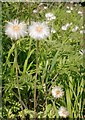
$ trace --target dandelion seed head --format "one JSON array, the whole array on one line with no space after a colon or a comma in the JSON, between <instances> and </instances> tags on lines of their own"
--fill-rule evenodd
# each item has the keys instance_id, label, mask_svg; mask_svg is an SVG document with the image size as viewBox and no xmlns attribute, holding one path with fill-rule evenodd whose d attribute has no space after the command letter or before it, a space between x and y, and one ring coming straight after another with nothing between
<instances>
[{"instance_id":1,"label":"dandelion seed head","mask_svg":"<svg viewBox=\"0 0 85 120\"><path fill-rule=\"evenodd\" d=\"M53 97L57 98L61 98L64 94L63 90L60 88L62 87L56 86L52 89L52 93Z\"/></svg>"},{"instance_id":2,"label":"dandelion seed head","mask_svg":"<svg viewBox=\"0 0 85 120\"><path fill-rule=\"evenodd\" d=\"M38 22L32 22L32 23L28 28L29 35L33 38L38 40L47 38L50 34L50 30L48 26L48 25L43 22L44 23Z\"/></svg>"},{"instance_id":3,"label":"dandelion seed head","mask_svg":"<svg viewBox=\"0 0 85 120\"><path fill-rule=\"evenodd\" d=\"M24 37L27 33L26 30L27 32L27 27L25 23L24 22L20 22L19 24L19 21L15 19L16 20L11 21L13 22L9 22L6 24L5 31L6 36L7 35L12 39L16 40L20 38L20 37Z\"/></svg>"},{"instance_id":4,"label":"dandelion seed head","mask_svg":"<svg viewBox=\"0 0 85 120\"><path fill-rule=\"evenodd\" d=\"M69 113L65 107L61 106L58 111L59 116L65 118L69 116Z\"/></svg>"}]
</instances>

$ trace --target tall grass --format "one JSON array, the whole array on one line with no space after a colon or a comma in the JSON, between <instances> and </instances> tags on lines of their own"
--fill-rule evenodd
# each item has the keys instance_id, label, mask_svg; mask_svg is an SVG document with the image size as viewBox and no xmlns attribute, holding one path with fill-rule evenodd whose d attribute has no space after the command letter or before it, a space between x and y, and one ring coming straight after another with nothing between
<instances>
[{"instance_id":1,"label":"tall grass","mask_svg":"<svg viewBox=\"0 0 85 120\"><path fill-rule=\"evenodd\" d=\"M78 3L76 7L72 4L70 4L70 6L72 5L74 9L71 14L66 13L67 8L65 7L69 4L59 3L45 3L40 8L38 3L13 3L5 2L7 3L2 3L2 10L3 8L2 17L3 21L2 25L3 29L2 43L3 47L3 56L2 54L3 60L3 118L6 119L23 119L24 117L29 119L34 117L35 113L37 113L37 117L40 118L60 118L58 114L58 110L60 106L64 106L68 109L69 113L69 118L83 118L84 100L84 80L85 74L84 76L85 69L83 65L83 59L82 55L79 54L79 51L83 48L81 47L83 44L82 39L82 35L77 31L73 33L71 31L74 26L78 24L81 29L82 23L82 18L77 12L83 8L79 6L79 4ZM17 41L16 40L16 44L11 41L4 33L4 29L6 21L17 18L23 20L28 24L30 24L30 21L44 21L45 19L45 13L47 13L48 12L53 12L56 16L56 20L52 21L54 23L49 23L49 26L54 28L58 32L54 33L53 34L52 32L50 37L44 40L39 41L39 46L37 41L34 40L28 36ZM51 92L53 87L57 85L62 87L64 91L64 95L61 99L56 99L52 96ZM71 27L66 31L62 31L61 26L69 22L73 23ZM32 13L32 12L36 7L39 12L36 14ZM43 10L44 5L45 6L49 7L45 10Z\"/></svg>"}]
</instances>

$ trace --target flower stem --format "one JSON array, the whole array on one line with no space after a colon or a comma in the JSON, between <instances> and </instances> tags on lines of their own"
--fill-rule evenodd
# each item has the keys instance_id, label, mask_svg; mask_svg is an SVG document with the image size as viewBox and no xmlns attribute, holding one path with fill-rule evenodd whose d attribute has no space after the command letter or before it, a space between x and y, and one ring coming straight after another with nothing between
<instances>
[{"instance_id":1,"label":"flower stem","mask_svg":"<svg viewBox=\"0 0 85 120\"><path fill-rule=\"evenodd\" d=\"M39 41L37 39L36 44L36 77L34 83L34 118L37 118L37 114L36 110L37 104L36 91L36 85L38 77L38 51Z\"/></svg>"},{"instance_id":2,"label":"flower stem","mask_svg":"<svg viewBox=\"0 0 85 120\"><path fill-rule=\"evenodd\" d=\"M24 118L24 113L22 103L20 91L19 81L18 76L18 68L17 55L17 47L15 42L15 62L16 74L17 85L18 89L19 101L21 105L21 108L23 115ZM23 119L22 118L22 120L23 120Z\"/></svg>"}]
</instances>

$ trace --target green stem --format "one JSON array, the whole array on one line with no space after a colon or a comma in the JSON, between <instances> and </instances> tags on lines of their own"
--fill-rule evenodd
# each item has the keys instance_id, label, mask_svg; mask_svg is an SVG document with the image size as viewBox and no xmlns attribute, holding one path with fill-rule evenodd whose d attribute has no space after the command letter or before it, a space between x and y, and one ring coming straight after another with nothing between
<instances>
[{"instance_id":1,"label":"green stem","mask_svg":"<svg viewBox=\"0 0 85 120\"><path fill-rule=\"evenodd\" d=\"M18 89L19 101L21 105L21 109L23 113L23 115L24 117L24 113L22 103L20 91L20 89L18 77L18 68L17 55L18 57L17 52L17 47L15 43L15 63L16 71L16 75L17 85ZM23 120L22 117L21 119Z\"/></svg>"},{"instance_id":2,"label":"green stem","mask_svg":"<svg viewBox=\"0 0 85 120\"><path fill-rule=\"evenodd\" d=\"M36 110L37 104L36 91L36 85L38 77L38 51L39 41L37 39L36 44L36 77L34 83L34 118L37 118L37 114Z\"/></svg>"}]
</instances>

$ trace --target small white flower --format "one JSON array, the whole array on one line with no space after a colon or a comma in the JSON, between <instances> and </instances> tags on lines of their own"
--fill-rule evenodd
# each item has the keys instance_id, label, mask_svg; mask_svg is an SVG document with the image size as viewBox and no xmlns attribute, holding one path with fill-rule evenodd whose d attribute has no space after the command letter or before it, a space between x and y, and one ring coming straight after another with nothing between
<instances>
[{"instance_id":1,"label":"small white flower","mask_svg":"<svg viewBox=\"0 0 85 120\"><path fill-rule=\"evenodd\" d=\"M16 40L20 38L20 37L24 37L27 33L26 30L27 32L27 27L25 23L24 22L20 22L19 24L19 21L15 19L16 20L14 20L11 22L9 22L6 24L5 33L7 35L12 39L15 39Z\"/></svg>"},{"instance_id":2,"label":"small white flower","mask_svg":"<svg viewBox=\"0 0 85 120\"><path fill-rule=\"evenodd\" d=\"M71 13L71 10L68 10L65 12L70 13Z\"/></svg>"},{"instance_id":3,"label":"small white flower","mask_svg":"<svg viewBox=\"0 0 85 120\"><path fill-rule=\"evenodd\" d=\"M55 20L56 18L56 16L52 13L46 13L45 16L48 21Z\"/></svg>"},{"instance_id":4,"label":"small white flower","mask_svg":"<svg viewBox=\"0 0 85 120\"><path fill-rule=\"evenodd\" d=\"M67 30L68 27L66 26L62 26L61 30L62 29L63 30Z\"/></svg>"},{"instance_id":5,"label":"small white flower","mask_svg":"<svg viewBox=\"0 0 85 120\"><path fill-rule=\"evenodd\" d=\"M61 98L64 94L63 90L60 88L62 87L56 86L52 89L52 93L53 97L57 98Z\"/></svg>"},{"instance_id":6,"label":"small white flower","mask_svg":"<svg viewBox=\"0 0 85 120\"><path fill-rule=\"evenodd\" d=\"M83 49L78 52L82 55L85 54L85 49L83 50Z\"/></svg>"},{"instance_id":7,"label":"small white flower","mask_svg":"<svg viewBox=\"0 0 85 120\"><path fill-rule=\"evenodd\" d=\"M72 30L72 32L76 32L77 31L79 27L77 26L75 26Z\"/></svg>"},{"instance_id":8,"label":"small white flower","mask_svg":"<svg viewBox=\"0 0 85 120\"><path fill-rule=\"evenodd\" d=\"M65 107L61 106L58 111L59 116L65 118L69 116L69 113Z\"/></svg>"},{"instance_id":9,"label":"small white flower","mask_svg":"<svg viewBox=\"0 0 85 120\"><path fill-rule=\"evenodd\" d=\"M64 26L69 27L73 24L72 23L68 23Z\"/></svg>"},{"instance_id":10,"label":"small white flower","mask_svg":"<svg viewBox=\"0 0 85 120\"><path fill-rule=\"evenodd\" d=\"M68 6L65 8L69 9L71 7Z\"/></svg>"},{"instance_id":11,"label":"small white flower","mask_svg":"<svg viewBox=\"0 0 85 120\"><path fill-rule=\"evenodd\" d=\"M63 30L67 30L68 28L69 27L73 24L71 23L67 23L66 25L62 26L61 30L62 29Z\"/></svg>"},{"instance_id":12,"label":"small white flower","mask_svg":"<svg viewBox=\"0 0 85 120\"><path fill-rule=\"evenodd\" d=\"M82 17L83 13L82 11L78 11L78 15L79 13Z\"/></svg>"},{"instance_id":13,"label":"small white flower","mask_svg":"<svg viewBox=\"0 0 85 120\"><path fill-rule=\"evenodd\" d=\"M80 34L85 34L85 30L80 30Z\"/></svg>"},{"instance_id":14,"label":"small white flower","mask_svg":"<svg viewBox=\"0 0 85 120\"><path fill-rule=\"evenodd\" d=\"M53 27L51 30L51 33L56 33L56 31Z\"/></svg>"},{"instance_id":15,"label":"small white flower","mask_svg":"<svg viewBox=\"0 0 85 120\"><path fill-rule=\"evenodd\" d=\"M44 9L47 9L49 7L45 6L44 5Z\"/></svg>"},{"instance_id":16,"label":"small white flower","mask_svg":"<svg viewBox=\"0 0 85 120\"><path fill-rule=\"evenodd\" d=\"M73 10L73 7L70 7L70 10Z\"/></svg>"},{"instance_id":17,"label":"small white flower","mask_svg":"<svg viewBox=\"0 0 85 120\"><path fill-rule=\"evenodd\" d=\"M37 13L38 11L39 10L35 9L34 8L33 13Z\"/></svg>"},{"instance_id":18,"label":"small white flower","mask_svg":"<svg viewBox=\"0 0 85 120\"><path fill-rule=\"evenodd\" d=\"M33 22L32 25L31 25L28 27L29 35L33 38L38 40L43 39L44 39L50 35L50 30L48 26L43 22L44 23L38 22Z\"/></svg>"}]
</instances>

